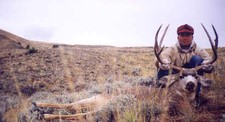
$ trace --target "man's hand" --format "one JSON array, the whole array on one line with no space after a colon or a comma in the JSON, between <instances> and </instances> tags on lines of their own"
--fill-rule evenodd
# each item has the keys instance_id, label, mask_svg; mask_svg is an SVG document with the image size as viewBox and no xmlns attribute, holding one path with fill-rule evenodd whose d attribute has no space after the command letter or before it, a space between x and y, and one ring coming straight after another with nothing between
<instances>
[{"instance_id":1,"label":"man's hand","mask_svg":"<svg viewBox=\"0 0 225 122\"><path fill-rule=\"evenodd\" d=\"M213 71L214 67L212 64L202 64L202 70L207 73L211 73Z\"/></svg>"},{"instance_id":2,"label":"man's hand","mask_svg":"<svg viewBox=\"0 0 225 122\"><path fill-rule=\"evenodd\" d=\"M169 70L170 68L170 64L161 64L160 62L159 67L163 70Z\"/></svg>"}]
</instances>

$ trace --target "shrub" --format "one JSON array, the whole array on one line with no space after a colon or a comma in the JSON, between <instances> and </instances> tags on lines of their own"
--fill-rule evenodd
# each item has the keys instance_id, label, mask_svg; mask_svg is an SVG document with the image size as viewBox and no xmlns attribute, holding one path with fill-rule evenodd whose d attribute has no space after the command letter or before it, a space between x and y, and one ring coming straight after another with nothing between
<instances>
[{"instance_id":1,"label":"shrub","mask_svg":"<svg viewBox=\"0 0 225 122\"><path fill-rule=\"evenodd\" d=\"M54 43L53 48L58 48L60 46L55 44Z\"/></svg>"},{"instance_id":2,"label":"shrub","mask_svg":"<svg viewBox=\"0 0 225 122\"><path fill-rule=\"evenodd\" d=\"M37 89L31 86L24 86L26 87L22 87L21 90L22 93L27 96L31 96L33 94L37 91Z\"/></svg>"},{"instance_id":3,"label":"shrub","mask_svg":"<svg viewBox=\"0 0 225 122\"><path fill-rule=\"evenodd\" d=\"M30 45L28 45L27 44L26 49L30 49Z\"/></svg>"},{"instance_id":4,"label":"shrub","mask_svg":"<svg viewBox=\"0 0 225 122\"><path fill-rule=\"evenodd\" d=\"M33 47L29 49L28 52L30 54L38 52L38 50Z\"/></svg>"}]
</instances>

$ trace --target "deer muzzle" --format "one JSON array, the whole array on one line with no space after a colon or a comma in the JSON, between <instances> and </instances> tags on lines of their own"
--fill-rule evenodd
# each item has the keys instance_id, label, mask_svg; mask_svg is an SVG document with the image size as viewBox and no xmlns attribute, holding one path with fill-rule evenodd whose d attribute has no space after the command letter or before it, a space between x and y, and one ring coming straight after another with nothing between
<instances>
[{"instance_id":1,"label":"deer muzzle","mask_svg":"<svg viewBox=\"0 0 225 122\"><path fill-rule=\"evenodd\" d=\"M186 85L185 89L190 92L194 92L195 86L196 85L192 82L188 82Z\"/></svg>"}]
</instances>

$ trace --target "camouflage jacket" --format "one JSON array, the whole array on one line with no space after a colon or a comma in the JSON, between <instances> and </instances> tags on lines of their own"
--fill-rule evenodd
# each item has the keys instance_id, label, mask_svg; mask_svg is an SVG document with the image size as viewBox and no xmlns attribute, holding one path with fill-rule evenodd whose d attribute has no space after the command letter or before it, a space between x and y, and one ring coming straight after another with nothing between
<instances>
[{"instance_id":1,"label":"camouflage jacket","mask_svg":"<svg viewBox=\"0 0 225 122\"><path fill-rule=\"evenodd\" d=\"M178 44L180 43L177 43L174 45L170 47L165 49L161 54L160 56L163 62L172 64L173 65L178 66L182 66L190 61L191 57L195 55L197 55L204 59L203 63L205 63L211 60L211 59L210 55L206 52L206 50L199 47L197 45L194 41L189 49L190 50L185 50L181 49L180 45Z\"/></svg>"}]
</instances>

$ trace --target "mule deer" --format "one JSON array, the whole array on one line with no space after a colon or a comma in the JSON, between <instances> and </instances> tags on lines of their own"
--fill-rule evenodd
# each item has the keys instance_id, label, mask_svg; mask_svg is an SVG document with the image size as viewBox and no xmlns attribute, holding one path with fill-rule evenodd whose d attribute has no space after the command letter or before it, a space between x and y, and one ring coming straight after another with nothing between
<instances>
[{"instance_id":1,"label":"mule deer","mask_svg":"<svg viewBox=\"0 0 225 122\"><path fill-rule=\"evenodd\" d=\"M81 121L86 119L86 116L91 115L102 109L105 105L114 100L114 98L119 94L111 94L103 93L105 94L101 94L85 99L72 103L65 104L47 103L42 103L34 102L33 105L35 108L34 112L35 111L39 111L38 107L58 108L60 109L65 108L72 109L77 112L76 113L71 115L63 115L45 114L41 114L40 118L47 120L59 119L72 120L76 120ZM178 75L172 75L168 83L169 94L171 94L171 98L170 100L172 104L171 104L169 109L172 108L175 104L179 103L180 97L183 101L184 95L188 101L192 101L195 99L196 93L196 88L198 83L202 83L198 77L197 71L201 69L202 67L201 65L194 68L188 69L171 65L170 67L175 69L179 71ZM149 90L149 87L132 87L125 90L127 92L134 95L136 99L142 99L140 100L146 99L146 95L156 94ZM161 47L163 39L169 26L167 26L164 32L160 42L158 46L158 35L160 30L162 26L160 26L155 36L155 40L154 51L156 57L159 62L160 63L165 63L161 60L160 55L163 50L163 47ZM212 60L208 63L212 64L213 63L217 60L217 56L218 38L217 33L214 27L215 26L212 26L215 34L216 35L215 44L213 44L212 40L204 26L203 24L202 26L206 33L208 37L214 54ZM82 109L85 109L85 112L82 112ZM168 111L172 111L174 110L170 110Z\"/></svg>"}]
</instances>

